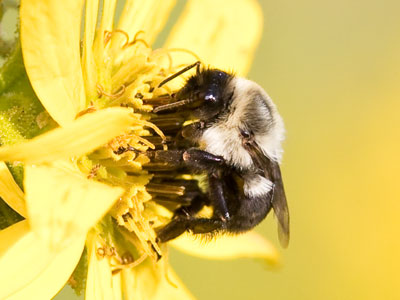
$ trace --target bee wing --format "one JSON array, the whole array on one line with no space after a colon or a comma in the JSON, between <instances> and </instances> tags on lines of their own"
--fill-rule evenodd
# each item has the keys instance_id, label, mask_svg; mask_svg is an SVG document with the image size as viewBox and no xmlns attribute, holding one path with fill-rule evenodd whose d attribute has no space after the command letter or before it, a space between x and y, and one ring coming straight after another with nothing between
<instances>
[{"instance_id":1,"label":"bee wing","mask_svg":"<svg viewBox=\"0 0 400 300\"><path fill-rule=\"evenodd\" d=\"M274 184L272 199L272 205L274 213L277 218L278 222L278 235L280 243L285 249L288 245L290 233L289 226L289 212L280 168L279 164L275 161L266 156L255 142L245 145L256 166L264 172L264 176L272 181Z\"/></svg>"},{"instance_id":2,"label":"bee wing","mask_svg":"<svg viewBox=\"0 0 400 300\"><path fill-rule=\"evenodd\" d=\"M268 168L274 184L272 203L273 209L278 221L278 235L280 243L285 249L288 246L290 234L289 225L289 212L285 193L281 174L280 167L278 163L270 160L270 168Z\"/></svg>"}]
</instances>

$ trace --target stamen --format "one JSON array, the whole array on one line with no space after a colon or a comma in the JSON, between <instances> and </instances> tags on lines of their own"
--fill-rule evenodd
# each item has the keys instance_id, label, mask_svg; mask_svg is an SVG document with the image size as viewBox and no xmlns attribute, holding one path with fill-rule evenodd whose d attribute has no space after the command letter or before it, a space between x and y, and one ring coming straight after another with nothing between
<instances>
[{"instance_id":1,"label":"stamen","mask_svg":"<svg viewBox=\"0 0 400 300\"><path fill-rule=\"evenodd\" d=\"M120 266L123 268L133 268L137 266L145 260L148 256L146 253L143 253L138 259L133 261L133 262L128 263L124 263L124 264Z\"/></svg>"},{"instance_id":2,"label":"stamen","mask_svg":"<svg viewBox=\"0 0 400 300\"><path fill-rule=\"evenodd\" d=\"M155 260L160 256L161 256L161 250L155 242L147 239L143 229L143 225L141 230L139 229L137 225L142 225L144 224L136 224L131 214L129 212L123 215L123 219L125 223L124 228L125 228L131 232L134 232L136 236L146 253ZM122 229L120 231L127 240L132 241L132 235ZM139 211L137 209L136 213L137 215ZM152 246L149 246L149 242L150 244ZM155 254L154 252L155 249Z\"/></svg>"},{"instance_id":3,"label":"stamen","mask_svg":"<svg viewBox=\"0 0 400 300\"><path fill-rule=\"evenodd\" d=\"M119 33L125 36L125 41L122 47L122 48L126 46L128 44L129 40L129 34L124 31L120 29L116 29L112 31L108 31L106 29L104 32L104 46L106 46L110 41L113 35L117 34L115 33Z\"/></svg>"},{"instance_id":4,"label":"stamen","mask_svg":"<svg viewBox=\"0 0 400 300\"><path fill-rule=\"evenodd\" d=\"M146 32L144 30L140 30L135 34L134 39L135 40L136 40L140 34L144 34Z\"/></svg>"},{"instance_id":5,"label":"stamen","mask_svg":"<svg viewBox=\"0 0 400 300\"><path fill-rule=\"evenodd\" d=\"M144 40L142 39L136 39L126 45L123 46L123 48L127 48L127 47L135 45L135 44L140 42L140 43L144 44L147 48L150 48L149 44Z\"/></svg>"},{"instance_id":6,"label":"stamen","mask_svg":"<svg viewBox=\"0 0 400 300\"><path fill-rule=\"evenodd\" d=\"M129 39L128 40L122 47L122 48L126 48L135 44L139 42L143 44L148 48L150 48L149 44L143 39L138 39L138 35L146 33L142 30L141 30L136 33L132 42L128 43Z\"/></svg>"},{"instance_id":7,"label":"stamen","mask_svg":"<svg viewBox=\"0 0 400 300\"><path fill-rule=\"evenodd\" d=\"M107 30L104 31L104 36L103 40L104 42L104 46L106 46L110 40L112 36L113 33Z\"/></svg>"},{"instance_id":8,"label":"stamen","mask_svg":"<svg viewBox=\"0 0 400 300\"><path fill-rule=\"evenodd\" d=\"M170 48L166 49L157 49L152 53L158 53L158 52L162 53L177 52L181 52L186 53L194 57L198 61L202 61L198 55L194 52L190 50L182 48Z\"/></svg>"},{"instance_id":9,"label":"stamen","mask_svg":"<svg viewBox=\"0 0 400 300\"><path fill-rule=\"evenodd\" d=\"M116 252L116 249L114 247L105 246L97 248L96 253L98 256L103 258L107 256L107 257L111 257L115 256Z\"/></svg>"},{"instance_id":10,"label":"stamen","mask_svg":"<svg viewBox=\"0 0 400 300\"><path fill-rule=\"evenodd\" d=\"M124 261L120 260L121 264L115 265L111 265L117 269L112 270L112 274L114 275L120 272L121 270L126 269L134 268L141 264L148 256L146 253L143 253L138 259L133 261L133 262L128 263L124 263Z\"/></svg>"},{"instance_id":11,"label":"stamen","mask_svg":"<svg viewBox=\"0 0 400 300\"><path fill-rule=\"evenodd\" d=\"M166 143L167 141L165 136L163 132L155 125L153 123L142 120L136 120L136 123L140 125L148 127L152 129L162 138L163 142L163 149L166 150L168 149Z\"/></svg>"},{"instance_id":12,"label":"stamen","mask_svg":"<svg viewBox=\"0 0 400 300\"><path fill-rule=\"evenodd\" d=\"M98 256L103 257L105 257L105 249L102 247L98 248L97 248L96 252Z\"/></svg>"},{"instance_id":13,"label":"stamen","mask_svg":"<svg viewBox=\"0 0 400 300\"><path fill-rule=\"evenodd\" d=\"M153 60L155 60L159 57L166 55L169 61L168 72L169 73L174 73L171 71L172 69L173 62L171 54L167 51L165 51L165 49L160 48L155 50L154 50L149 58Z\"/></svg>"},{"instance_id":14,"label":"stamen","mask_svg":"<svg viewBox=\"0 0 400 300\"><path fill-rule=\"evenodd\" d=\"M79 117L84 115L88 113L91 113L97 111L97 109L94 105L92 101L91 102L89 107L79 112L76 116L76 118L80 118Z\"/></svg>"},{"instance_id":15,"label":"stamen","mask_svg":"<svg viewBox=\"0 0 400 300\"><path fill-rule=\"evenodd\" d=\"M108 93L104 91L103 87L99 84L97 84L96 87L97 87L98 97L101 97L103 95L108 97L112 99L116 99L122 96L125 92L126 88L124 84L122 85L121 86L118 92L114 94Z\"/></svg>"},{"instance_id":16,"label":"stamen","mask_svg":"<svg viewBox=\"0 0 400 300\"><path fill-rule=\"evenodd\" d=\"M167 52L166 54L167 56L169 61L168 70L169 73L173 73L171 71L173 64L173 62L171 54Z\"/></svg>"},{"instance_id":17,"label":"stamen","mask_svg":"<svg viewBox=\"0 0 400 300\"><path fill-rule=\"evenodd\" d=\"M133 262L133 257L131 253L127 252L128 253L123 254L120 260L122 264L128 264L132 262Z\"/></svg>"},{"instance_id":18,"label":"stamen","mask_svg":"<svg viewBox=\"0 0 400 300\"><path fill-rule=\"evenodd\" d=\"M114 33L119 33L123 34L125 38L125 42L122 46L121 48L124 48L129 42L129 37L128 33L122 30L118 29L117 29L112 32Z\"/></svg>"},{"instance_id":19,"label":"stamen","mask_svg":"<svg viewBox=\"0 0 400 300\"><path fill-rule=\"evenodd\" d=\"M134 135L134 137L140 141L142 143L150 148L154 150L155 149L155 145L150 142L144 138L140 137L141 136Z\"/></svg>"},{"instance_id":20,"label":"stamen","mask_svg":"<svg viewBox=\"0 0 400 300\"><path fill-rule=\"evenodd\" d=\"M97 176L97 173L100 168L100 164L96 164L90 171L87 177L88 179L92 179Z\"/></svg>"}]
</instances>

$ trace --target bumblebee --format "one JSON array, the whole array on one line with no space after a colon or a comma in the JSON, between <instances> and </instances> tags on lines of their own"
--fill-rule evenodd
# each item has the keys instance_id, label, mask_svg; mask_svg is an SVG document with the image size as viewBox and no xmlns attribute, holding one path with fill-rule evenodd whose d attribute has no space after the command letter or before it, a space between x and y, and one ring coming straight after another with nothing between
<instances>
[{"instance_id":1,"label":"bumblebee","mask_svg":"<svg viewBox=\"0 0 400 300\"><path fill-rule=\"evenodd\" d=\"M174 170L184 169L191 173L206 174L206 191L201 191L190 181L182 182L185 192L186 198L176 210L171 221L158 231L158 241L166 242L177 237L186 231L196 234L219 233L240 233L250 230L260 223L272 209L277 218L279 239L282 246L287 247L289 239L289 213L279 164L281 160L283 150L281 144L284 139L284 125L275 105L265 91L254 82L214 68L202 68L199 61L160 82L161 86L190 69L196 67L196 74L187 79L182 88L174 94L163 98L169 98L168 103L156 103L153 112L156 113L155 124L167 118L174 119L186 114L186 119L198 120L179 129L175 139L181 144L170 150L157 150L149 153L152 163L173 166ZM198 212L206 205L213 207L213 215L208 218L198 216Z\"/></svg>"}]
</instances>

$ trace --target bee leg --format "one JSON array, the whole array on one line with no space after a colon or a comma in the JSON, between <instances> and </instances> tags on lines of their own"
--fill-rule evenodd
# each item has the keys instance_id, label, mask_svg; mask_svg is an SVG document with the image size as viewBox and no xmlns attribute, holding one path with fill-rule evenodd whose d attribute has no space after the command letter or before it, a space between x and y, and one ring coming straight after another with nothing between
<instances>
[{"instance_id":1,"label":"bee leg","mask_svg":"<svg viewBox=\"0 0 400 300\"><path fill-rule=\"evenodd\" d=\"M175 210L173 219L183 217L190 218L192 217L202 209L205 205L209 204L209 201L201 191L198 191L196 196L192 199L190 205L186 205L186 206L183 205L179 208Z\"/></svg>"},{"instance_id":2,"label":"bee leg","mask_svg":"<svg viewBox=\"0 0 400 300\"><path fill-rule=\"evenodd\" d=\"M151 163L161 163L178 167L186 167L195 172L198 171L208 171L220 168L224 163L223 157L214 155L208 152L204 151L194 148L190 148L187 150L162 150L150 151L145 154L150 158L151 162L149 165L151 166ZM145 164L145 168L148 169L148 168Z\"/></svg>"},{"instance_id":3,"label":"bee leg","mask_svg":"<svg viewBox=\"0 0 400 300\"><path fill-rule=\"evenodd\" d=\"M200 121L199 122L195 122L190 124L183 127L181 131L181 136L186 139L192 142L197 143L199 139L202 135L205 129L205 125L204 122Z\"/></svg>"},{"instance_id":4,"label":"bee leg","mask_svg":"<svg viewBox=\"0 0 400 300\"><path fill-rule=\"evenodd\" d=\"M195 171L206 171L208 172L220 169L225 162L224 158L222 156L218 156L205 151L194 148L190 148L183 153L183 159L187 167L188 167Z\"/></svg>"},{"instance_id":5,"label":"bee leg","mask_svg":"<svg viewBox=\"0 0 400 300\"><path fill-rule=\"evenodd\" d=\"M172 147L179 149L187 149L196 146L199 140L202 135L205 128L204 122L196 122L190 124L183 127L181 126L179 131L177 131L174 140L173 138L174 143L173 143Z\"/></svg>"},{"instance_id":6,"label":"bee leg","mask_svg":"<svg viewBox=\"0 0 400 300\"><path fill-rule=\"evenodd\" d=\"M208 233L216 230L220 228L225 228L224 221L219 218L218 219L198 218L194 217L204 206L210 204L209 200L204 194L200 192L192 201L190 205L182 206L175 211L172 221L163 228L158 232L158 238L160 242L165 242L175 238L181 235L186 231L190 230L194 233Z\"/></svg>"},{"instance_id":7,"label":"bee leg","mask_svg":"<svg viewBox=\"0 0 400 300\"><path fill-rule=\"evenodd\" d=\"M161 230L157 232L157 241L163 243L176 238L177 237L181 235L187 230L188 226L188 219L187 219L183 217L179 217L174 219L161 229Z\"/></svg>"},{"instance_id":8,"label":"bee leg","mask_svg":"<svg viewBox=\"0 0 400 300\"><path fill-rule=\"evenodd\" d=\"M188 230L195 234L208 233L220 230L226 230L231 220L228 210L224 194L223 185L223 181L220 179L210 174L209 179L209 189L211 201L214 208L213 218L199 218L193 217L203 206L207 204L208 200L204 195L196 197L189 206L183 206L176 211L172 220L172 221L159 231L158 236L159 241L164 242L174 239Z\"/></svg>"},{"instance_id":9,"label":"bee leg","mask_svg":"<svg viewBox=\"0 0 400 300\"><path fill-rule=\"evenodd\" d=\"M208 179L209 183L209 191L210 197L212 201L214 209L214 213L213 214L214 218L218 218L225 222L230 220L230 215L225 197L224 191L223 182L221 178L220 172L215 172L210 174Z\"/></svg>"},{"instance_id":10,"label":"bee leg","mask_svg":"<svg viewBox=\"0 0 400 300\"><path fill-rule=\"evenodd\" d=\"M158 240L161 242L166 242L175 238L179 236L189 229L193 234L209 233L213 232L217 230L226 228L225 222L220 219L196 218L189 218L180 217L174 219L167 225L158 232Z\"/></svg>"},{"instance_id":11,"label":"bee leg","mask_svg":"<svg viewBox=\"0 0 400 300\"><path fill-rule=\"evenodd\" d=\"M148 151L147 150L146 155L151 161L151 163L161 163L169 165L179 166L183 166L183 156L184 150L158 150L154 151Z\"/></svg>"}]
</instances>

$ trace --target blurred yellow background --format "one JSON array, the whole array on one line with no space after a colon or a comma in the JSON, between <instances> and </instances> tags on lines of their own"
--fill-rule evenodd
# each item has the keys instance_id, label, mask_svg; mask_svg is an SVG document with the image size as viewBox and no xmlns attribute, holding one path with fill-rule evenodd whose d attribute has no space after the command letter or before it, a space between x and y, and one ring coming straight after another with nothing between
<instances>
[{"instance_id":1,"label":"blurred yellow background","mask_svg":"<svg viewBox=\"0 0 400 300\"><path fill-rule=\"evenodd\" d=\"M308 0L299 1L279 0L261 0L265 21L265 31L249 78L261 84L274 99L286 123L287 137L282 169L291 213L291 241L288 250L281 250L283 265L279 270L271 270L257 261L250 260L224 261L207 261L187 256L172 250L170 260L178 274L198 299L325 299L400 299L400 186L398 182L400 169L400 0L338 0L334 1ZM270 216L256 229L278 245L275 220ZM65 289L55 299L72 299L70 290ZM181 0L180 7L186 2Z\"/></svg>"},{"instance_id":2,"label":"blurred yellow background","mask_svg":"<svg viewBox=\"0 0 400 300\"><path fill-rule=\"evenodd\" d=\"M205 261L173 252L171 260L176 270L192 292L201 299L400 299L400 59L400 0L338 0L334 1L308 0L299 1L279 0L262 0L261 3L265 19L265 31L249 78L261 84L274 99L286 123L287 135L283 165L283 172L291 214L291 240L288 250L282 250L283 267L273 272L253 260L241 260L233 262ZM275 221L270 217L256 229L277 244Z\"/></svg>"}]
</instances>

